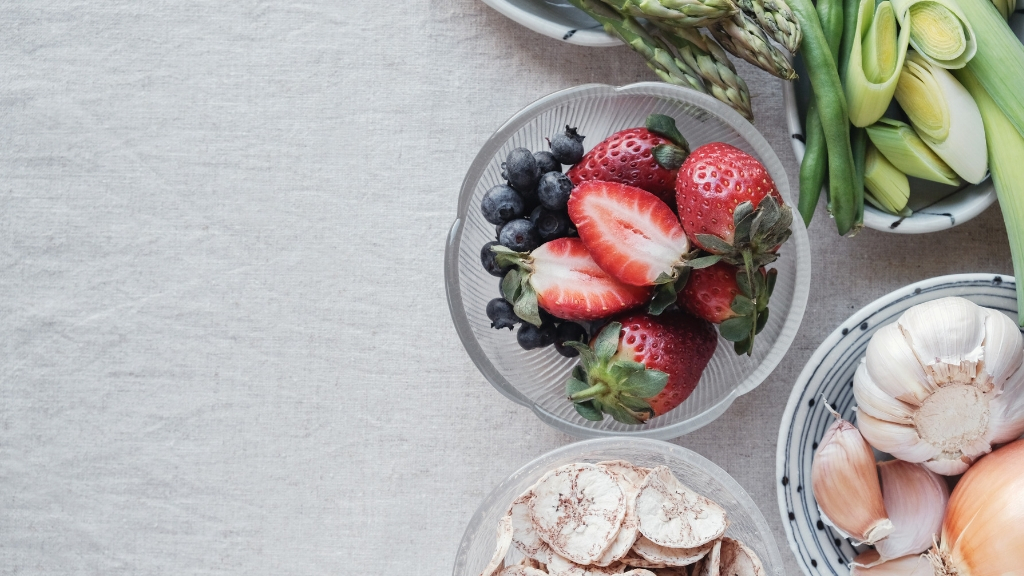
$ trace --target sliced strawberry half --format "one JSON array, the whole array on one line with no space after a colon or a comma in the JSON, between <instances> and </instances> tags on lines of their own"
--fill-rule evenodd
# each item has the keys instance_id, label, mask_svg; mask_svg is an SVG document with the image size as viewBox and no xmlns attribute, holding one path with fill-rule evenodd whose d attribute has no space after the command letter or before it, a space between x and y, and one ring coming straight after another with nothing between
<instances>
[{"instance_id":1,"label":"sliced strawberry half","mask_svg":"<svg viewBox=\"0 0 1024 576\"><path fill-rule=\"evenodd\" d=\"M516 266L507 273L502 282L502 292L506 299L513 304L516 315L537 326L541 325L538 307L559 318L575 321L588 321L606 317L641 305L649 299L652 290L647 287L627 285L617 280L599 267L580 238L561 238L545 243L530 253L517 253L499 245L492 248L496 253L499 266Z\"/></svg>"}]
</instances>

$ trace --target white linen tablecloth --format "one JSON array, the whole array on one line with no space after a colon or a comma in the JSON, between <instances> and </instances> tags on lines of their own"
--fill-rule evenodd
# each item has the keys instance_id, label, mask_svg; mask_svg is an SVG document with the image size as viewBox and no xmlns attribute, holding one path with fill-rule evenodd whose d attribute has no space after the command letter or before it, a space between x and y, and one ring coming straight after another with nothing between
<instances>
[{"instance_id":1,"label":"white linen tablecloth","mask_svg":"<svg viewBox=\"0 0 1024 576\"><path fill-rule=\"evenodd\" d=\"M443 293L442 256L462 177L481 144L503 121L539 96L580 83L624 84L653 78L642 62L625 48L587 50L527 32L476 0L189 2L64 1L0 2L0 574L449 574L464 527L483 496L523 462L574 439L556 432L491 388L471 363L453 330ZM996 208L949 232L908 238L866 231L854 239L839 239L823 210L811 227L814 284L801 332L784 361L769 379L712 424L675 442L709 457L733 475L757 501L795 575L775 497L775 446L780 417L793 381L818 343L852 311L899 286L942 273L1012 271L1001 215ZM784 125L780 85L768 75L740 64L752 94L757 123L797 181L797 168Z\"/></svg>"}]
</instances>

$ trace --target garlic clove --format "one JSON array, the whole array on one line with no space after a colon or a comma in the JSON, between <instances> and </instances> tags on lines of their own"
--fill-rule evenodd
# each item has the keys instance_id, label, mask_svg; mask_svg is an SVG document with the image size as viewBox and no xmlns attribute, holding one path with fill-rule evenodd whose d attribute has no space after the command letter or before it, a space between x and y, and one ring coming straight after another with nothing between
<instances>
[{"instance_id":1,"label":"garlic clove","mask_svg":"<svg viewBox=\"0 0 1024 576\"><path fill-rule=\"evenodd\" d=\"M972 465L973 460L962 457L957 458L941 458L927 461L921 464L931 471L944 476L955 476L963 473Z\"/></svg>"},{"instance_id":2,"label":"garlic clove","mask_svg":"<svg viewBox=\"0 0 1024 576\"><path fill-rule=\"evenodd\" d=\"M987 440L992 444L1000 444L1009 442L1024 434L1024 365L1007 379L1000 394L990 401L990 422Z\"/></svg>"},{"instance_id":3,"label":"garlic clove","mask_svg":"<svg viewBox=\"0 0 1024 576\"><path fill-rule=\"evenodd\" d=\"M964 298L946 297L921 304L908 309L896 322L932 382L970 384L978 374L984 356L985 326L986 314L980 306Z\"/></svg>"},{"instance_id":4,"label":"garlic clove","mask_svg":"<svg viewBox=\"0 0 1024 576\"><path fill-rule=\"evenodd\" d=\"M881 480L883 499L888 516L894 527L893 533L874 545L884 560L899 558L911 554L920 554L930 548L941 529L942 519L949 496L948 486L942 477L917 464L896 460L878 463Z\"/></svg>"},{"instance_id":5,"label":"garlic clove","mask_svg":"<svg viewBox=\"0 0 1024 576\"><path fill-rule=\"evenodd\" d=\"M864 411L858 409L857 423L861 433L870 445L882 452L886 452L902 460L918 463L938 457L941 453L940 449L922 440L914 427L897 424L872 417Z\"/></svg>"},{"instance_id":6,"label":"garlic clove","mask_svg":"<svg viewBox=\"0 0 1024 576\"><path fill-rule=\"evenodd\" d=\"M850 576L934 576L932 565L925 555L911 555L886 561L880 558L878 552L874 550L868 550L855 558L851 566Z\"/></svg>"},{"instance_id":7,"label":"garlic clove","mask_svg":"<svg viewBox=\"0 0 1024 576\"><path fill-rule=\"evenodd\" d=\"M1024 339L1015 323L1007 316L996 310L982 308L986 315L985 328L986 335L984 343L984 382L976 382L980 389L985 390L993 388L1001 389L1008 378L1018 371L1024 361Z\"/></svg>"},{"instance_id":8,"label":"garlic clove","mask_svg":"<svg viewBox=\"0 0 1024 576\"><path fill-rule=\"evenodd\" d=\"M919 405L937 388L929 378L897 322L882 327L874 334L869 342L866 353L866 366L872 380L880 390L892 397L912 405Z\"/></svg>"},{"instance_id":9,"label":"garlic clove","mask_svg":"<svg viewBox=\"0 0 1024 576\"><path fill-rule=\"evenodd\" d=\"M912 406L894 398L880 389L872 380L864 360L863 359L854 376L854 393L858 408L872 417L903 425L913 425L913 418L914 410Z\"/></svg>"},{"instance_id":10,"label":"garlic clove","mask_svg":"<svg viewBox=\"0 0 1024 576\"><path fill-rule=\"evenodd\" d=\"M880 487L873 453L870 447L854 426L836 415L837 419L826 432L820 443L812 463L812 490L823 516L828 522L853 539L870 544L874 543L890 534L894 528L887 516Z\"/></svg>"}]
</instances>

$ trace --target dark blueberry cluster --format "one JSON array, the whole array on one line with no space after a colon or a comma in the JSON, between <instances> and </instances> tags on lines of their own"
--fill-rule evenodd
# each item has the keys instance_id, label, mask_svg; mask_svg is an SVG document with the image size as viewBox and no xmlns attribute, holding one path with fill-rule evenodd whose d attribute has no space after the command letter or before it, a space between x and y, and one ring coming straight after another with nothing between
<instances>
[{"instance_id":1,"label":"dark blueberry cluster","mask_svg":"<svg viewBox=\"0 0 1024 576\"><path fill-rule=\"evenodd\" d=\"M573 165L583 157L582 136L567 126L565 131L549 139L550 150L532 152L525 148L516 148L509 152L501 166L505 183L496 185L485 193L481 203L481 213L487 221L495 225L496 241L489 242L481 248L481 263L488 273L503 278L511 268L499 266L491 247L501 245L517 252L531 252L545 242L577 234L567 212L567 204L573 188L572 182L562 171L563 165ZM586 341L587 331L581 324L560 320L541 309L542 325L538 327L523 321L515 315L512 304L502 298L495 298L487 304L487 315L494 329L513 329L518 323L517 338L519 345L528 350L554 345L561 354L572 357L578 355L577 350L563 345L569 340Z\"/></svg>"}]
</instances>

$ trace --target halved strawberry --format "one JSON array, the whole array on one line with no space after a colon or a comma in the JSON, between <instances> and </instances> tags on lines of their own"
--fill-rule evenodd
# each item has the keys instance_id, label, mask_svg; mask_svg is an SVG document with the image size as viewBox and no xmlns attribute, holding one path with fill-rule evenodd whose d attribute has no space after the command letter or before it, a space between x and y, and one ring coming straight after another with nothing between
<instances>
[{"instance_id":1,"label":"halved strawberry","mask_svg":"<svg viewBox=\"0 0 1024 576\"><path fill-rule=\"evenodd\" d=\"M680 404L693 392L717 346L717 333L711 323L678 310L672 310L657 316L639 313L631 313L620 317L606 326L594 339L590 347L582 343L571 343L580 353L580 362L566 386L567 395L575 404L577 412L587 419L598 421L608 414L618 421L629 424L641 424L653 416L666 413Z\"/></svg>"},{"instance_id":2,"label":"halved strawberry","mask_svg":"<svg viewBox=\"0 0 1024 576\"><path fill-rule=\"evenodd\" d=\"M762 330L768 319L768 305L777 275L777 270L768 271L762 267L755 273L753 285L749 282L745 269L723 262L706 268L693 270L677 301L680 307L696 316L720 325L719 331L724 338L733 342L737 354L751 354L754 336Z\"/></svg>"},{"instance_id":3,"label":"halved strawberry","mask_svg":"<svg viewBox=\"0 0 1024 576\"><path fill-rule=\"evenodd\" d=\"M615 182L640 188L655 194L674 210L675 206L675 184L677 172L689 152L688 144L679 132L672 117L653 113L647 118L646 128L633 128L616 132L598 144L567 172L567 176L575 185L594 180Z\"/></svg>"},{"instance_id":4,"label":"halved strawberry","mask_svg":"<svg viewBox=\"0 0 1024 576\"><path fill-rule=\"evenodd\" d=\"M516 266L507 273L502 282L502 292L506 299L513 303L516 316L537 326L541 325L538 307L559 318L576 321L604 318L640 305L647 301L651 293L650 288L627 285L610 276L598 266L579 238L561 238L545 243L530 253L517 253L499 245L493 246L499 266Z\"/></svg>"},{"instance_id":5,"label":"halved strawberry","mask_svg":"<svg viewBox=\"0 0 1024 576\"><path fill-rule=\"evenodd\" d=\"M688 257L689 242L675 215L667 205L651 193L641 189L617 183L597 181L589 181L581 184L573 191L568 204L570 218L576 226L580 237L599 266L609 274L622 282L637 286L659 286L658 306L652 311L658 313L675 300L676 282L683 279Z\"/></svg>"}]
</instances>

